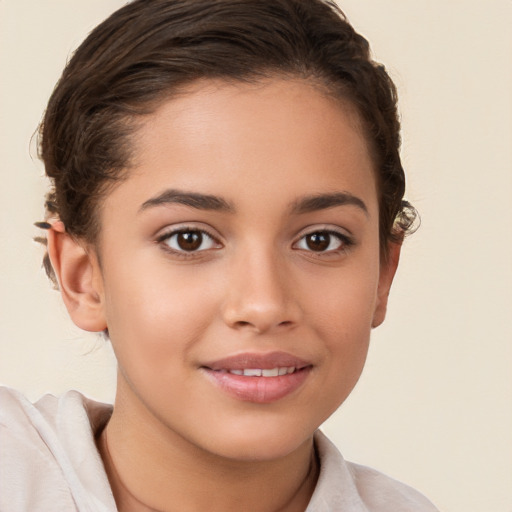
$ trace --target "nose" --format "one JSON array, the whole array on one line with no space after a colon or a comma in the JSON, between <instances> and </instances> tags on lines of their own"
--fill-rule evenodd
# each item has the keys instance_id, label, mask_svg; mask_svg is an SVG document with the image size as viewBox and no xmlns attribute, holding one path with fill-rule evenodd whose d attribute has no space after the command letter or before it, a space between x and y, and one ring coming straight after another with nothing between
<instances>
[{"instance_id":1,"label":"nose","mask_svg":"<svg viewBox=\"0 0 512 512\"><path fill-rule=\"evenodd\" d=\"M292 277L287 269L286 263L279 260L272 252L268 250L267 254L255 254L243 256L236 261L231 262L229 273L229 284L222 312L224 321L229 327L240 330L248 330L259 334L293 328L298 324L301 316L301 310L294 290Z\"/></svg>"}]
</instances>

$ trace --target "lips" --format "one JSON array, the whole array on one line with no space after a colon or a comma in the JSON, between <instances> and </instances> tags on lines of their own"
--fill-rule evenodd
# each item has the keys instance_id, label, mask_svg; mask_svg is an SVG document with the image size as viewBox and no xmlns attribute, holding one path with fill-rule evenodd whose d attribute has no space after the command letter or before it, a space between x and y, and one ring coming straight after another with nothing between
<instances>
[{"instance_id":1,"label":"lips","mask_svg":"<svg viewBox=\"0 0 512 512\"><path fill-rule=\"evenodd\" d=\"M273 352L268 354L248 353L239 354L204 364L202 366L215 371L224 371L251 369L251 368L271 370L277 368L292 368L300 369L311 365L310 363L292 355L284 352Z\"/></svg>"},{"instance_id":2,"label":"lips","mask_svg":"<svg viewBox=\"0 0 512 512\"><path fill-rule=\"evenodd\" d=\"M296 371L296 367L292 366L293 367L276 367L271 369L251 368L238 369L224 370L219 371L225 371L232 374L253 377L274 377L281 376L293 373Z\"/></svg>"},{"instance_id":3,"label":"lips","mask_svg":"<svg viewBox=\"0 0 512 512\"><path fill-rule=\"evenodd\" d=\"M268 354L240 354L205 364L200 367L213 383L230 396L239 400L257 403L270 403L282 399L297 390L307 378L312 367L310 363L287 353L279 352L275 352Z\"/></svg>"}]
</instances>

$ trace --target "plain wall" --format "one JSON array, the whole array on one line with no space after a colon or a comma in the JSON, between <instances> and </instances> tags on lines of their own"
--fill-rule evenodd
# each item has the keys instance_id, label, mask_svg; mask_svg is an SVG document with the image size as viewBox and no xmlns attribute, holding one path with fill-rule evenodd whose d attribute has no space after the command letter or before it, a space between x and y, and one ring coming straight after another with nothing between
<instances>
[{"instance_id":1,"label":"plain wall","mask_svg":"<svg viewBox=\"0 0 512 512\"><path fill-rule=\"evenodd\" d=\"M445 512L512 512L512 131L512 2L508 0L339 0L350 20L371 42L376 58L384 62L399 87L403 125L403 159L408 175L408 197L422 214L422 227L405 245L386 323L374 332L368 362L360 382L343 407L324 427L347 458L372 466L420 489ZM31 140L47 100L70 53L94 25L126 2L119 0L0 0L0 383L21 389L33 400L45 392L59 393L72 387L100 400L113 400L115 363L108 344L71 326L57 292L52 290L40 267L41 249L31 239L38 234L32 223L43 218L43 196L47 186Z\"/></svg>"}]
</instances>

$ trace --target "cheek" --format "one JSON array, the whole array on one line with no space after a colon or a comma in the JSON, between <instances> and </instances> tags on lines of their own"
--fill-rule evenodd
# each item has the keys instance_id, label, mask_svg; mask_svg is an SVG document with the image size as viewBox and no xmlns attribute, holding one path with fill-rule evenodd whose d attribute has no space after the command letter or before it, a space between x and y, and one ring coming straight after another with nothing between
<instances>
[{"instance_id":1,"label":"cheek","mask_svg":"<svg viewBox=\"0 0 512 512\"><path fill-rule=\"evenodd\" d=\"M309 287L310 301L310 310L316 311L317 327L323 331L328 339L335 339L340 336L348 342L359 339L358 333L362 334L370 332L372 320L376 305L378 282L378 263L373 265L359 266L354 265L341 271L336 271L326 277L314 287ZM310 293L312 289L316 290L314 295Z\"/></svg>"},{"instance_id":2,"label":"cheek","mask_svg":"<svg viewBox=\"0 0 512 512\"><path fill-rule=\"evenodd\" d=\"M168 365L175 361L183 361L207 328L215 311L215 297L210 288L202 286L200 276L189 275L185 272L169 272L154 265L145 267L144 272L132 272L114 271L109 274L105 289L105 307L108 327L113 346L120 363L130 364L134 361L139 366L145 364L149 367Z\"/></svg>"},{"instance_id":3,"label":"cheek","mask_svg":"<svg viewBox=\"0 0 512 512\"><path fill-rule=\"evenodd\" d=\"M346 272L340 272L325 282L323 287L316 287L315 297L311 301L310 310L317 320L313 323L317 337L323 340L324 362L328 368L322 388L331 390L331 397L336 407L346 398L361 374L366 358L370 338L371 326L375 309L378 274L378 263L373 266L355 267Z\"/></svg>"}]
</instances>

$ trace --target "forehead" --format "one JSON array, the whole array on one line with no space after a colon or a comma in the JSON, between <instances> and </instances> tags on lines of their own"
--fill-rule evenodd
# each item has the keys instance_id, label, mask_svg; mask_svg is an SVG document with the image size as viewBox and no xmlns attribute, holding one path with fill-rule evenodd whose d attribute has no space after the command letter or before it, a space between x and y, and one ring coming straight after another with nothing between
<instances>
[{"instance_id":1,"label":"forehead","mask_svg":"<svg viewBox=\"0 0 512 512\"><path fill-rule=\"evenodd\" d=\"M305 129L309 127L318 132L320 128L327 131L338 128L342 124L349 125L352 130L362 137L365 144L367 139L359 113L351 101L334 92L316 80L308 80L295 77L285 78L278 75L273 78L267 78L246 82L234 80L198 80L178 89L169 98L165 97L153 106L152 114L143 117L135 139L143 150L142 145L148 142L146 135L152 138L155 133L149 133L163 122L170 128L169 121L172 115L174 128L190 135L190 128L200 129L215 117L219 127L245 126L254 138L257 133L257 123L272 124L270 131L261 132L262 137L266 134L277 137L282 127L296 135L306 134ZM306 115L310 121L305 125L300 123L304 121ZM204 139L205 133L200 137Z\"/></svg>"},{"instance_id":2,"label":"forehead","mask_svg":"<svg viewBox=\"0 0 512 512\"><path fill-rule=\"evenodd\" d=\"M132 198L141 204L160 190L171 187L229 198L233 202L250 190L252 196L268 196L272 191L279 190L284 194L286 188L289 202L294 200L293 195L309 195L351 187L351 193L369 195L373 202L375 190L374 166L358 115L352 105L329 95L320 88L307 81L276 79L253 83L229 83L218 81L199 82L190 86L179 95L162 103L154 112L144 118L133 139L133 157L128 179L118 188L133 192Z\"/></svg>"}]
</instances>

